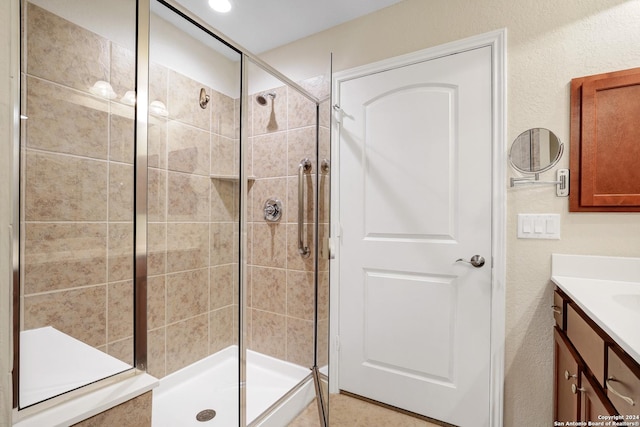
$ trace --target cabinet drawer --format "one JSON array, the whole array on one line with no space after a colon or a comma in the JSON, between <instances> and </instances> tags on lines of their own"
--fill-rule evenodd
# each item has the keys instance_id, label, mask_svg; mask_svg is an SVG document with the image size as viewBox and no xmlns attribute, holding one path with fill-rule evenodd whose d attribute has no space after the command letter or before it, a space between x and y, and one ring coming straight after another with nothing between
<instances>
[{"instance_id":1,"label":"cabinet drawer","mask_svg":"<svg viewBox=\"0 0 640 427\"><path fill-rule=\"evenodd\" d=\"M640 415L640 367L624 353L616 348L609 347L608 351L607 390L607 395L619 413L623 415Z\"/></svg>"},{"instance_id":2,"label":"cabinet drawer","mask_svg":"<svg viewBox=\"0 0 640 427\"><path fill-rule=\"evenodd\" d=\"M568 338L574 346L601 386L604 386L605 350L605 344L604 340L593 328L576 310L571 303L566 306L566 330Z\"/></svg>"},{"instance_id":3,"label":"cabinet drawer","mask_svg":"<svg viewBox=\"0 0 640 427\"><path fill-rule=\"evenodd\" d=\"M554 302L552 308L556 324L561 330L565 330L564 317L564 312L565 308L564 299L560 293L556 290L554 293Z\"/></svg>"}]
</instances>

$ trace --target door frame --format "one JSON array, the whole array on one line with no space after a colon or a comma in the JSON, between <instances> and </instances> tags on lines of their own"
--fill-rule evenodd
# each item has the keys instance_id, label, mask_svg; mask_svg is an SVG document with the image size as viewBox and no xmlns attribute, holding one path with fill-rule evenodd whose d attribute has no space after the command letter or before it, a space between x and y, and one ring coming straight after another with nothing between
<instances>
[{"instance_id":1,"label":"door frame","mask_svg":"<svg viewBox=\"0 0 640 427\"><path fill-rule=\"evenodd\" d=\"M340 187L339 164L340 118L341 112L339 106L341 84L349 80L470 50L488 46L492 49L492 163L492 229L491 233L492 256L490 347L490 426L498 427L503 425L504 390L506 257L506 28L486 33L335 73L332 77L331 157L332 165L330 222L331 226L330 248L331 252L330 275L330 311L329 364L330 392L338 393L339 364L339 330L340 278L340 244L341 234L339 197Z\"/></svg>"}]
</instances>

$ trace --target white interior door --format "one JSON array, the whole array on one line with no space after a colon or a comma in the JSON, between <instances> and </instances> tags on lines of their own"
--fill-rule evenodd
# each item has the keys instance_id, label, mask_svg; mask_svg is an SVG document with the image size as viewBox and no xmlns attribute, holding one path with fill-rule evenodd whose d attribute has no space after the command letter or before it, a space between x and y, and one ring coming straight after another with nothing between
<instances>
[{"instance_id":1,"label":"white interior door","mask_svg":"<svg viewBox=\"0 0 640 427\"><path fill-rule=\"evenodd\" d=\"M339 147L339 218L341 233L339 257L339 384L340 389L460 426L488 426L490 407L490 331L492 254L491 233L492 149L492 76L491 47L484 47L371 74L341 82L338 95L341 111ZM487 263L477 267L457 259L468 261L475 255L483 257Z\"/></svg>"}]
</instances>

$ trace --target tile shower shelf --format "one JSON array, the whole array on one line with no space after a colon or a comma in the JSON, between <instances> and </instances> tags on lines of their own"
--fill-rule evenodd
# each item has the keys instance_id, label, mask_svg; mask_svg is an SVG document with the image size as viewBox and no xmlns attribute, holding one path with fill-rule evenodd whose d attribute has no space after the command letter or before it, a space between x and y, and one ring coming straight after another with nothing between
<instances>
[{"instance_id":1,"label":"tile shower shelf","mask_svg":"<svg viewBox=\"0 0 640 427\"><path fill-rule=\"evenodd\" d=\"M234 175L215 174L211 174L210 177L212 179L222 180L231 181L238 181L240 176ZM253 176L249 176L248 179L250 181L255 181L257 177Z\"/></svg>"}]
</instances>

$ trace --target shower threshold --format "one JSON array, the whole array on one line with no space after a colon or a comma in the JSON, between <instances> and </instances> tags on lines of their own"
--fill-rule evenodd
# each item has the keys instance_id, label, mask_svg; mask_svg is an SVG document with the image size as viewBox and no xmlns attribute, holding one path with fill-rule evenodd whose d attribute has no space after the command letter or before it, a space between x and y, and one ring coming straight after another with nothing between
<instances>
[{"instance_id":1,"label":"shower threshold","mask_svg":"<svg viewBox=\"0 0 640 427\"><path fill-rule=\"evenodd\" d=\"M186 427L223 426L238 426L239 418L238 365L238 346L231 346L223 350L161 379L159 387L154 391L152 427L174 427L178 425ZM247 424L251 423L273 404L310 374L309 369L249 350L247 354ZM257 425L263 427L281 427L287 424L311 402L315 396L312 382L308 382L269 416L261 419ZM198 421L195 417L205 410L214 410L216 415L206 422Z\"/></svg>"}]
</instances>

